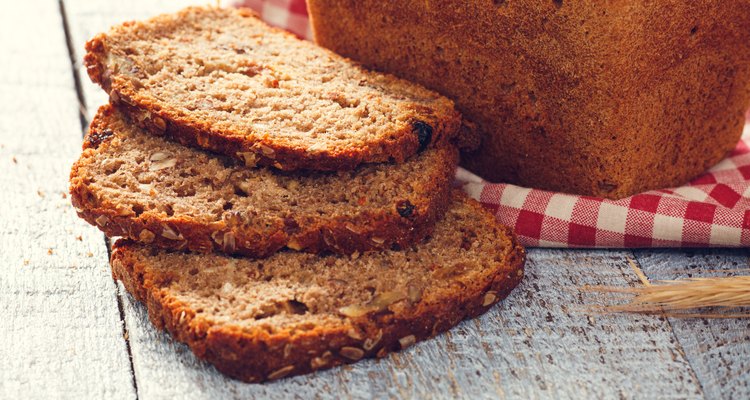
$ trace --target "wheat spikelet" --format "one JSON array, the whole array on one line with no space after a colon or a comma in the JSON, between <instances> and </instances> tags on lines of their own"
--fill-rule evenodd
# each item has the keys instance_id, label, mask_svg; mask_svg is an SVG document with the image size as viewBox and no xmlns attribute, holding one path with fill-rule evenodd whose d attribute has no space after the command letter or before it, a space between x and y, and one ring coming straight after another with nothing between
<instances>
[{"instance_id":1,"label":"wheat spikelet","mask_svg":"<svg viewBox=\"0 0 750 400\"><path fill-rule=\"evenodd\" d=\"M743 318L750 317L750 310L741 310L745 308L750 308L750 276L711 277L656 281L651 283L632 260L628 259L631 267L644 285L639 287L615 287L599 286L583 288L587 291L633 295L628 303L623 304L595 307L595 311L604 312L656 314L687 318ZM701 310L716 310L709 312L701 312Z\"/></svg>"}]
</instances>

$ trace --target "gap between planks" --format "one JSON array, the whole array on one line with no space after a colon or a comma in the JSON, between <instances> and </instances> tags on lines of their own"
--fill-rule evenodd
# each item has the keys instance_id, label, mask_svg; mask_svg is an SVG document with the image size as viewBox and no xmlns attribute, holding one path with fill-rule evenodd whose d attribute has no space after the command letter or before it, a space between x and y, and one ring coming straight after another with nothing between
<instances>
[{"instance_id":1,"label":"gap between planks","mask_svg":"<svg viewBox=\"0 0 750 400\"><path fill-rule=\"evenodd\" d=\"M705 396L704 384L698 375L694 366L686 353L682 343L673 326L671 318L665 317L670 332L675 342L675 348L686 361L688 364L690 373L692 377L697 383L704 396ZM649 276L644 270L641 261L635 251L630 251L631 257L632 260L643 275L650 281L655 280ZM634 270L633 272L636 276L638 275ZM641 280L640 275L637 279Z\"/></svg>"},{"instance_id":2,"label":"gap between planks","mask_svg":"<svg viewBox=\"0 0 750 400\"><path fill-rule=\"evenodd\" d=\"M9 3L0 14L0 50L4 62L0 64L0 169L0 196L3 206L0 212L0 303L4 321L0 326L0 398L135 398L130 368L121 331L121 322L116 306L116 296L110 274L104 269L106 254L100 244L101 234L76 217L67 195L70 166L80 151L80 123L78 101L70 69L70 62L58 0Z\"/></svg>"},{"instance_id":3,"label":"gap between planks","mask_svg":"<svg viewBox=\"0 0 750 400\"><path fill-rule=\"evenodd\" d=\"M79 118L83 135L88 127L87 108L85 97L81 83L81 79L78 68L78 60L75 49L73 45L67 14L65 9L64 0L58 0L59 9L61 17L62 26L65 36L65 41L68 51L76 94L78 99L79 113Z\"/></svg>"},{"instance_id":4,"label":"gap between planks","mask_svg":"<svg viewBox=\"0 0 750 400\"><path fill-rule=\"evenodd\" d=\"M58 0L59 9L67 47L70 63L79 109L79 119L81 127L81 137L85 137L89 122L89 114L88 106L82 85L79 69L80 56L76 54L70 29L68 16L66 10L64 0ZM113 276L115 295L117 302L117 306L122 328L122 337L125 342L131 376L136 398L139 399L138 385L134 368L133 357L122 297L119 292L119 288L116 281ZM107 258L111 260L111 240L102 234L103 241L106 247L107 253Z\"/></svg>"}]
</instances>

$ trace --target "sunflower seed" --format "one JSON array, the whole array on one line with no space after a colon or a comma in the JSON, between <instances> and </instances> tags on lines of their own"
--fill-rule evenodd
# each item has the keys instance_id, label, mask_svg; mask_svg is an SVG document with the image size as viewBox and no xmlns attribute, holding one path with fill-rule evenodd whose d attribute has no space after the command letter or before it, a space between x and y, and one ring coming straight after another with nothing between
<instances>
[{"instance_id":1,"label":"sunflower seed","mask_svg":"<svg viewBox=\"0 0 750 400\"><path fill-rule=\"evenodd\" d=\"M379 343L382 338L382 333L383 335L382 329L380 329L375 337L366 339L363 344L363 348L367 351L371 350Z\"/></svg>"},{"instance_id":2,"label":"sunflower seed","mask_svg":"<svg viewBox=\"0 0 750 400\"><path fill-rule=\"evenodd\" d=\"M143 229L139 234L138 238L141 242L148 243L152 243L155 238L155 237L154 233L146 229Z\"/></svg>"},{"instance_id":3,"label":"sunflower seed","mask_svg":"<svg viewBox=\"0 0 750 400\"><path fill-rule=\"evenodd\" d=\"M482 305L487 306L493 303L494 303L497 298L496 294L498 294L494 291L489 291L485 294Z\"/></svg>"},{"instance_id":4,"label":"sunflower seed","mask_svg":"<svg viewBox=\"0 0 750 400\"><path fill-rule=\"evenodd\" d=\"M341 356L351 360L356 361L360 359L364 356L365 352L361 349L354 347L346 346L341 348L339 352Z\"/></svg>"},{"instance_id":5,"label":"sunflower seed","mask_svg":"<svg viewBox=\"0 0 750 400\"><path fill-rule=\"evenodd\" d=\"M162 236L167 239L172 240L184 240L184 238L182 234L177 232L168 226L164 224L163 229L161 235Z\"/></svg>"},{"instance_id":6,"label":"sunflower seed","mask_svg":"<svg viewBox=\"0 0 750 400\"><path fill-rule=\"evenodd\" d=\"M287 366L279 369L270 373L267 378L270 380L274 380L282 378L286 376L294 370L294 365L289 365Z\"/></svg>"},{"instance_id":7,"label":"sunflower seed","mask_svg":"<svg viewBox=\"0 0 750 400\"><path fill-rule=\"evenodd\" d=\"M108 217L104 215L99 215L95 220L96 224L102 227L107 226L105 225L109 222L109 218Z\"/></svg>"},{"instance_id":8,"label":"sunflower seed","mask_svg":"<svg viewBox=\"0 0 750 400\"><path fill-rule=\"evenodd\" d=\"M249 167L255 167L257 164L257 155L253 152L239 152L238 151L237 156L244 161L246 166Z\"/></svg>"},{"instance_id":9,"label":"sunflower seed","mask_svg":"<svg viewBox=\"0 0 750 400\"><path fill-rule=\"evenodd\" d=\"M412 345L416 342L416 337L413 335L409 335L399 339L399 342L401 346L401 350L407 348Z\"/></svg>"}]
</instances>

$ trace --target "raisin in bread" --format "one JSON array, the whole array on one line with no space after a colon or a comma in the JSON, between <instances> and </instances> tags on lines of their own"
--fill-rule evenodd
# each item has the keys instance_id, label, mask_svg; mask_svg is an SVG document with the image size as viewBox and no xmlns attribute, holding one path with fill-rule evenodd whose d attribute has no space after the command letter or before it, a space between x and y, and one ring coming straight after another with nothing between
<instances>
[{"instance_id":1,"label":"raisin in bread","mask_svg":"<svg viewBox=\"0 0 750 400\"><path fill-rule=\"evenodd\" d=\"M714 165L735 147L743 129L744 114L750 104L750 0L723 1L641 0L604 2L591 0L574 1L356 0L307 0L317 43L372 67L418 82L453 99L461 112L477 124L482 141L479 151L463 155L463 164L487 179L546 189L611 198L619 198L650 189L680 185Z\"/></svg>"},{"instance_id":2,"label":"raisin in bread","mask_svg":"<svg viewBox=\"0 0 750 400\"><path fill-rule=\"evenodd\" d=\"M492 214L461 193L455 193L453 204L430 238L423 243L401 251L372 252L357 256L321 256L296 252L281 252L262 260L233 258L216 254L200 255L162 250L126 241L115 243L111 261L113 273L135 298L146 304L151 321L159 328L165 329L177 340L187 343L198 357L208 360L221 371L235 378L251 382L270 380L332 367L370 357L380 357L447 330L463 319L479 315L506 296L522 279L525 254L509 229L497 223Z\"/></svg>"},{"instance_id":3,"label":"raisin in bread","mask_svg":"<svg viewBox=\"0 0 750 400\"><path fill-rule=\"evenodd\" d=\"M457 150L449 146L430 149L402 164L374 164L362 166L352 171L287 173L264 168L249 168L229 158L217 156L151 135L128 123L116 109L104 105L94 119L84 142L84 151L70 172L72 201L80 216L110 236L123 236L159 247L204 252L218 251L259 257L266 256L284 247L311 252L328 250L345 253L410 245L420 240L431 231L450 201L450 185L457 163Z\"/></svg>"},{"instance_id":4,"label":"raisin in bread","mask_svg":"<svg viewBox=\"0 0 750 400\"><path fill-rule=\"evenodd\" d=\"M285 170L303 169L326 170L351 169L363 162L403 161L425 148L446 142L459 131L460 118L451 101L408 81L366 70L344 58L283 31L268 26L248 10L192 7L175 14L158 16L143 22L127 22L95 37L87 43L86 65L90 78L108 91L112 103L121 106L130 119L157 134L172 136L185 144L202 147L240 159L250 165L272 166Z\"/></svg>"}]
</instances>

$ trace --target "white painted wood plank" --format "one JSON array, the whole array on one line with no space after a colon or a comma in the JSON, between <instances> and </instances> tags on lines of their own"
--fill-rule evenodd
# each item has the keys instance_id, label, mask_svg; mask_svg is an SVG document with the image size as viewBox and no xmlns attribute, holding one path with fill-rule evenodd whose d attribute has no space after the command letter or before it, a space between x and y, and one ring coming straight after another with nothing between
<instances>
[{"instance_id":1,"label":"white painted wood plank","mask_svg":"<svg viewBox=\"0 0 750 400\"><path fill-rule=\"evenodd\" d=\"M77 218L65 194L70 165L80 151L81 133L76 96L58 2L49 0L32 2L26 1L4 4L0 13L0 179L0 313L0 398L135 398L135 391L118 309L115 287L107 267L107 254L101 234Z\"/></svg>"},{"instance_id":2,"label":"white painted wood plank","mask_svg":"<svg viewBox=\"0 0 750 400\"><path fill-rule=\"evenodd\" d=\"M624 258L629 252L532 250L530 254L527 280L507 301L484 317L464 323L450 333L383 360L371 360L343 368L262 385L247 385L226 378L193 356L187 348L154 329L147 319L145 310L124 293L124 308L140 397L144 399L175 398L404 398L416 397L437 398L579 398L583 396L606 398L638 398L643 397L702 398L700 386L674 340L668 322L652 317L608 316L589 319L580 309L586 304L597 304L594 295L580 293L576 288L585 284L632 284L636 282ZM137 1L119 9L113 4L92 4L79 0L67 0L66 4L75 45L81 57L84 40L111 24L179 8L172 3ZM106 100L101 91L90 84L82 70L86 98ZM89 101L90 112L98 102Z\"/></svg>"},{"instance_id":3,"label":"white painted wood plank","mask_svg":"<svg viewBox=\"0 0 750 400\"><path fill-rule=\"evenodd\" d=\"M680 319L670 318L670 322L677 338L687 358L701 382L707 398L750 399L750 319ZM748 275L747 270L750 266L747 249L741 250L697 250L693 251L657 250L643 250L636 252L637 259L649 279L675 279L705 276L730 276L734 274L723 272L705 272L709 270L725 271L746 270L735 274Z\"/></svg>"}]
</instances>

